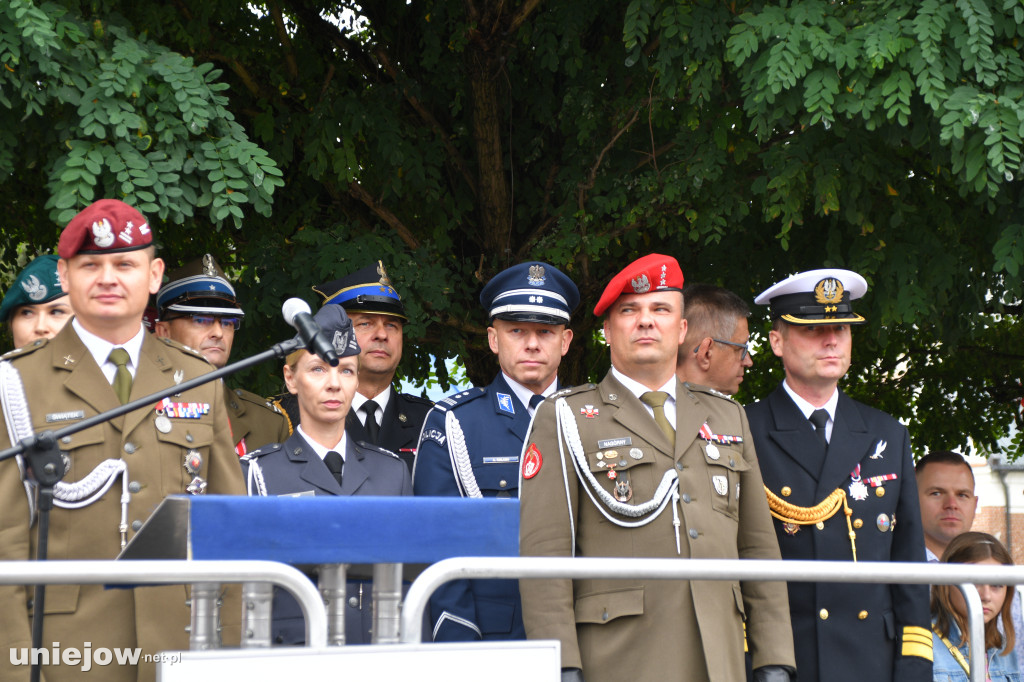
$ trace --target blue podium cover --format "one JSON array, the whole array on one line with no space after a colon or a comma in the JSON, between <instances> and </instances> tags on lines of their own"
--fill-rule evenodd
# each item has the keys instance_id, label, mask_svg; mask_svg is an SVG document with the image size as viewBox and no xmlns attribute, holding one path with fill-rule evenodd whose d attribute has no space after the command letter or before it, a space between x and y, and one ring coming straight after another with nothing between
<instances>
[{"instance_id":1,"label":"blue podium cover","mask_svg":"<svg viewBox=\"0 0 1024 682\"><path fill-rule=\"evenodd\" d=\"M189 496L189 558L200 560L272 560L295 564L350 563L430 563L456 556L519 556L519 503L517 499L477 499L426 497L318 496L286 497Z\"/></svg>"}]
</instances>

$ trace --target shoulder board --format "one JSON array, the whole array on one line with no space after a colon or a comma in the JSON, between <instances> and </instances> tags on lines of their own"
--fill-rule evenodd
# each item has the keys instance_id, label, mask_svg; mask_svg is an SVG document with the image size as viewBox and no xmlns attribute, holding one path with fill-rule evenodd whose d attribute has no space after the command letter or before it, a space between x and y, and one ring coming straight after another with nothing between
<instances>
[{"instance_id":1,"label":"shoulder board","mask_svg":"<svg viewBox=\"0 0 1024 682\"><path fill-rule=\"evenodd\" d=\"M685 382L684 385L691 392L714 396L718 398L727 400L735 403L740 404L730 396L714 389L706 386Z\"/></svg>"},{"instance_id":2,"label":"shoulder board","mask_svg":"<svg viewBox=\"0 0 1024 682\"><path fill-rule=\"evenodd\" d=\"M439 401L434 405L434 409L444 412L486 395L486 389L475 387L466 391L460 392L447 397Z\"/></svg>"},{"instance_id":3,"label":"shoulder board","mask_svg":"<svg viewBox=\"0 0 1024 682\"><path fill-rule=\"evenodd\" d=\"M253 459L279 451L283 448L283 444L279 443L266 444L260 448L250 451L240 459Z\"/></svg>"},{"instance_id":4,"label":"shoulder board","mask_svg":"<svg viewBox=\"0 0 1024 682\"><path fill-rule=\"evenodd\" d=\"M206 364L210 364L202 354L197 350L185 345L164 337L156 337L166 345L177 350L201 360Z\"/></svg>"},{"instance_id":5,"label":"shoulder board","mask_svg":"<svg viewBox=\"0 0 1024 682\"><path fill-rule=\"evenodd\" d=\"M389 450L385 449L365 441L356 441L357 445L364 450L391 457L395 459L400 459L397 454L394 453Z\"/></svg>"},{"instance_id":6,"label":"shoulder board","mask_svg":"<svg viewBox=\"0 0 1024 682\"><path fill-rule=\"evenodd\" d=\"M234 389L232 392L239 398L255 405L268 409L277 413L281 412L277 405L268 399L265 399L254 393L241 389Z\"/></svg>"},{"instance_id":7,"label":"shoulder board","mask_svg":"<svg viewBox=\"0 0 1024 682\"><path fill-rule=\"evenodd\" d=\"M0 360L6 360L28 354L42 348L47 344L49 339L43 338L45 339L39 339L21 348L12 350L0 356Z\"/></svg>"},{"instance_id":8,"label":"shoulder board","mask_svg":"<svg viewBox=\"0 0 1024 682\"><path fill-rule=\"evenodd\" d=\"M417 403L422 404L428 407L435 405L433 401L413 394L403 393L398 393L405 401L413 403Z\"/></svg>"},{"instance_id":9,"label":"shoulder board","mask_svg":"<svg viewBox=\"0 0 1024 682\"><path fill-rule=\"evenodd\" d=\"M548 397L555 398L571 395L585 391L590 391L596 389L597 385L593 383L589 383L561 389Z\"/></svg>"}]
</instances>

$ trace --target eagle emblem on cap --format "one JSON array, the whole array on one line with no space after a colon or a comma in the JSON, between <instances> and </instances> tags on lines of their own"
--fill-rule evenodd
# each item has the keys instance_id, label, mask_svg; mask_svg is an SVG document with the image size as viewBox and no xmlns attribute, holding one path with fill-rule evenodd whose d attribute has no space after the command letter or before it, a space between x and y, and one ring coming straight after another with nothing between
<instances>
[{"instance_id":1,"label":"eagle emblem on cap","mask_svg":"<svg viewBox=\"0 0 1024 682\"><path fill-rule=\"evenodd\" d=\"M529 267L527 280L530 285L535 286L542 286L545 282L545 270L542 265L536 264Z\"/></svg>"},{"instance_id":2,"label":"eagle emblem on cap","mask_svg":"<svg viewBox=\"0 0 1024 682\"><path fill-rule=\"evenodd\" d=\"M816 302L825 306L825 313L837 311L836 304L841 303L844 291L842 283L838 279L829 277L819 281L815 287L814 292Z\"/></svg>"},{"instance_id":3,"label":"eagle emblem on cap","mask_svg":"<svg viewBox=\"0 0 1024 682\"><path fill-rule=\"evenodd\" d=\"M378 263L377 272L380 277L379 283L383 285L390 287L391 283L389 278L383 265L382 261L379 260Z\"/></svg>"},{"instance_id":4,"label":"eagle emblem on cap","mask_svg":"<svg viewBox=\"0 0 1024 682\"><path fill-rule=\"evenodd\" d=\"M214 260L211 254L208 253L204 255L202 260L203 274L208 277L213 277L217 276Z\"/></svg>"},{"instance_id":5,"label":"eagle emblem on cap","mask_svg":"<svg viewBox=\"0 0 1024 682\"><path fill-rule=\"evenodd\" d=\"M93 235L93 240L96 246L100 248L106 248L113 244L115 238L110 221L106 217L100 220L93 222L91 228Z\"/></svg>"},{"instance_id":6,"label":"eagle emblem on cap","mask_svg":"<svg viewBox=\"0 0 1024 682\"><path fill-rule=\"evenodd\" d=\"M650 282L646 274L641 274L639 277L631 279L631 285L635 294L643 294L650 291Z\"/></svg>"},{"instance_id":7,"label":"eagle emblem on cap","mask_svg":"<svg viewBox=\"0 0 1024 682\"><path fill-rule=\"evenodd\" d=\"M21 285L30 299L34 301L40 301L46 297L47 293L47 289L35 275L31 275Z\"/></svg>"}]
</instances>

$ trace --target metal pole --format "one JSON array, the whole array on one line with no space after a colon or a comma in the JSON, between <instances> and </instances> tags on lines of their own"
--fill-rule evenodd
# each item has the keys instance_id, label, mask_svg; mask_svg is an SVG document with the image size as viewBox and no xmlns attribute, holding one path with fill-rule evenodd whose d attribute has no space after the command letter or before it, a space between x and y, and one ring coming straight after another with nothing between
<instances>
[{"instance_id":1,"label":"metal pole","mask_svg":"<svg viewBox=\"0 0 1024 682\"><path fill-rule=\"evenodd\" d=\"M402 594L402 564L373 564L373 625L372 644L395 644L400 642L400 613Z\"/></svg>"},{"instance_id":2,"label":"metal pole","mask_svg":"<svg viewBox=\"0 0 1024 682\"><path fill-rule=\"evenodd\" d=\"M271 646L271 635L273 588L271 584L264 582L245 582L242 587L242 625L241 648L265 648Z\"/></svg>"},{"instance_id":3,"label":"metal pole","mask_svg":"<svg viewBox=\"0 0 1024 682\"><path fill-rule=\"evenodd\" d=\"M115 561L104 560L44 561L0 561L0 585L70 584L159 585L201 582L238 583L251 582L269 582L284 588L294 596L302 609L306 624L306 642L309 647L326 647L326 614L318 592L306 576L291 566L271 561L141 560Z\"/></svg>"},{"instance_id":4,"label":"metal pole","mask_svg":"<svg viewBox=\"0 0 1024 682\"><path fill-rule=\"evenodd\" d=\"M345 620L346 598L347 564L324 564L319 566L318 584L321 597L326 610L327 642L328 646L342 646L346 644Z\"/></svg>"},{"instance_id":5,"label":"metal pole","mask_svg":"<svg viewBox=\"0 0 1024 682\"><path fill-rule=\"evenodd\" d=\"M206 650L219 648L221 643L219 621L220 591L220 584L215 582L203 582L192 584L190 604L191 608L190 645L190 650Z\"/></svg>"}]
</instances>

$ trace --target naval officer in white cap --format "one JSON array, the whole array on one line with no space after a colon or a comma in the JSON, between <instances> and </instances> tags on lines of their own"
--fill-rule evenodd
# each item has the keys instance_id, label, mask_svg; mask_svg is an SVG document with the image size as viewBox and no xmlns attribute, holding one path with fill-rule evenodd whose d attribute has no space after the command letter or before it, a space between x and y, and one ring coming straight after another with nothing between
<instances>
[{"instance_id":1,"label":"naval officer in white cap","mask_svg":"<svg viewBox=\"0 0 1024 682\"><path fill-rule=\"evenodd\" d=\"M782 360L786 378L771 395L746 408L783 559L850 561L924 561L924 543L908 430L891 416L847 397L837 386L851 364L852 326L866 322L851 304L867 292L866 280L856 273L841 269L820 269L796 274L770 287L755 299L756 304L769 306L773 324L769 339L773 353ZM925 681L932 679L928 586L791 582L788 586L799 682Z\"/></svg>"}]
</instances>

